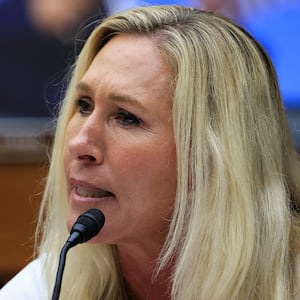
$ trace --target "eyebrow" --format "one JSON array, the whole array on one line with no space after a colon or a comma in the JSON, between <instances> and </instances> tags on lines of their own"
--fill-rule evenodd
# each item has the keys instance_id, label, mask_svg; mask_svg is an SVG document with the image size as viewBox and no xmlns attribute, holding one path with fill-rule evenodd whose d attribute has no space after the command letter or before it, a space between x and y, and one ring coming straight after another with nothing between
<instances>
[{"instance_id":1,"label":"eyebrow","mask_svg":"<svg viewBox=\"0 0 300 300\"><path fill-rule=\"evenodd\" d=\"M76 90L77 90L90 93L92 90L90 86L86 83L82 81L80 81L76 86Z\"/></svg>"},{"instance_id":2,"label":"eyebrow","mask_svg":"<svg viewBox=\"0 0 300 300\"><path fill-rule=\"evenodd\" d=\"M145 111L146 111L146 109L144 105L134 97L131 96L126 94L118 93L114 92L110 92L107 97L109 99L117 103L127 103L136 106ZM88 84L82 81L80 81L76 86L76 88L77 90L89 93L92 93L93 90L92 89Z\"/></svg>"}]
</instances>

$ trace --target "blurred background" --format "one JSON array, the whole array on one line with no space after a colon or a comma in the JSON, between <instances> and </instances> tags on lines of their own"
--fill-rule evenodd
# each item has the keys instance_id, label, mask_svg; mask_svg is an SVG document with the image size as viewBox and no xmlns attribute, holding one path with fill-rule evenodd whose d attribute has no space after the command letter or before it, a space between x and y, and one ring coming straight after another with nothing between
<instances>
[{"instance_id":1,"label":"blurred background","mask_svg":"<svg viewBox=\"0 0 300 300\"><path fill-rule=\"evenodd\" d=\"M139 5L162 4L180 4L215 11L234 20L245 28L262 44L269 54L276 68L286 111L296 148L300 151L300 33L300 0L183 0L179 1L100 0L0 0L0 133L0 179L1 185L0 220L1 224L0 239L0 286L6 282L30 260L32 254L35 223L43 187L43 180L47 172L47 150L52 138L55 117L68 80L67 73L92 29L102 18L116 12Z\"/></svg>"}]
</instances>

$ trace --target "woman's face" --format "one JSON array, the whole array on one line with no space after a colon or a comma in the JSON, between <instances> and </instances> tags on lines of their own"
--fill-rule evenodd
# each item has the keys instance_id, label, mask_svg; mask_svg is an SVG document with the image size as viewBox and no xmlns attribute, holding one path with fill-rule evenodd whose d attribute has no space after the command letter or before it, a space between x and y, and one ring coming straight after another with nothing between
<instances>
[{"instance_id":1,"label":"woman's face","mask_svg":"<svg viewBox=\"0 0 300 300\"><path fill-rule=\"evenodd\" d=\"M125 34L113 37L99 52L77 86L77 94L76 111L68 124L64 154L64 164L68 186L69 208L67 223L69 230L78 216L90 208L97 208L103 211L106 218L105 225L93 242L120 243L143 243L150 238L153 243L153 237L163 240L167 232L176 190L176 155L172 123L172 102L171 75L167 65L161 56L150 37Z\"/></svg>"}]
</instances>

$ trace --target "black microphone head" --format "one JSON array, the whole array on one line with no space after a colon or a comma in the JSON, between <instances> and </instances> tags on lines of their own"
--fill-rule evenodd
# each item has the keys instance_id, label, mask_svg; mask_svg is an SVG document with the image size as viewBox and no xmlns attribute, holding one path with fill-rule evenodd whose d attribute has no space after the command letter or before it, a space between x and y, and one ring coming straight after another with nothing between
<instances>
[{"instance_id":1,"label":"black microphone head","mask_svg":"<svg viewBox=\"0 0 300 300\"><path fill-rule=\"evenodd\" d=\"M80 215L74 224L71 230L70 236L68 240L68 242L72 244L72 246L74 246L79 243L83 243L89 240L98 234L105 222L105 217L102 211L99 210L95 208L93 208Z\"/></svg>"}]
</instances>

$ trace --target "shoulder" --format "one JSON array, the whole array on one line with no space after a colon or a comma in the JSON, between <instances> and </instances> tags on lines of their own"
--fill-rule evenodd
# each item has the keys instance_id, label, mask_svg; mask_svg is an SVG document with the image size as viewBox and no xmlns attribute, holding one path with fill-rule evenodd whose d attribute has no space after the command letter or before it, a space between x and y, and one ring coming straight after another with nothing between
<instances>
[{"instance_id":1,"label":"shoulder","mask_svg":"<svg viewBox=\"0 0 300 300\"><path fill-rule=\"evenodd\" d=\"M33 300L39 300L46 299L46 288L43 274L42 269L42 263L41 259L36 259L30 263L23 269L3 287L0 291L0 300L11 299L17 299L24 300L28 299Z\"/></svg>"}]
</instances>

